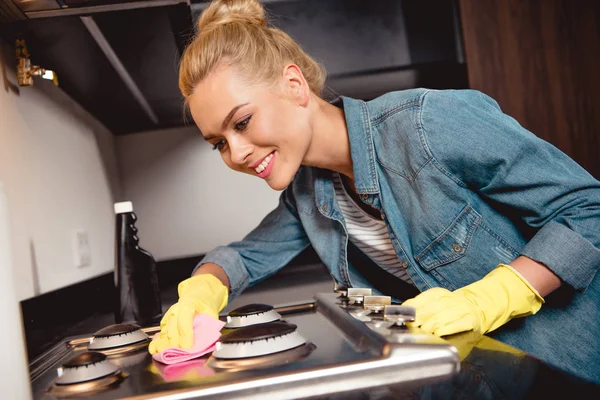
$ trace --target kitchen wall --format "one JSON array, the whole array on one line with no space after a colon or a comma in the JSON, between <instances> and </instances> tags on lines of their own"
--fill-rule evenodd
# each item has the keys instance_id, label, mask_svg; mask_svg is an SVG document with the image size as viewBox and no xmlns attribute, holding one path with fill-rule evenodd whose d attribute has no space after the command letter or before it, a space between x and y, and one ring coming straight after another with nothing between
<instances>
[{"instance_id":1,"label":"kitchen wall","mask_svg":"<svg viewBox=\"0 0 600 400\"><path fill-rule=\"evenodd\" d=\"M13 263L17 285L16 291L19 300L27 298L78 282L112 270L114 263L114 228L113 201L120 193L113 137L109 131L58 88L48 81L37 80L33 88L18 88L14 72L14 50L0 41L1 68L0 87L0 181L4 182L10 211ZM91 260L90 266L76 268L73 259L73 243L75 230L85 230L89 237Z\"/></svg>"},{"instance_id":2,"label":"kitchen wall","mask_svg":"<svg viewBox=\"0 0 600 400\"><path fill-rule=\"evenodd\" d=\"M140 245L152 253L157 260L177 258L205 253L217 246L241 239L262 220L267 213L276 207L280 192L274 191L263 181L255 177L230 170L223 162L218 152L205 142L194 125L183 128L139 133L116 137L116 144L124 191L123 200L130 200L139 219L137 225L139 229Z\"/></svg>"}]
</instances>

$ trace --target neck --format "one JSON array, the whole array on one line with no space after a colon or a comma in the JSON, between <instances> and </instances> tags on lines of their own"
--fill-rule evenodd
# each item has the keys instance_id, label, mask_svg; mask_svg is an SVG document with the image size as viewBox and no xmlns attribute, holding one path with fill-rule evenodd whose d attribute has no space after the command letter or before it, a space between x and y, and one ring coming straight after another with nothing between
<instances>
[{"instance_id":1,"label":"neck","mask_svg":"<svg viewBox=\"0 0 600 400\"><path fill-rule=\"evenodd\" d=\"M311 94L312 120L311 119L312 135L310 145L302 163L304 165L327 169L340 173L353 180L353 173L349 139L344 112L343 110L331 104L316 96Z\"/></svg>"}]
</instances>

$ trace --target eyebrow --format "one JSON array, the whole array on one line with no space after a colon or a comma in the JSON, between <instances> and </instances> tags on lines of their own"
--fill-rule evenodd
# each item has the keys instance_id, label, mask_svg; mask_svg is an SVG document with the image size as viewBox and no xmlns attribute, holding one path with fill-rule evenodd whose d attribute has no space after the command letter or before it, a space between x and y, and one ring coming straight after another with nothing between
<instances>
[{"instance_id":1,"label":"eyebrow","mask_svg":"<svg viewBox=\"0 0 600 400\"><path fill-rule=\"evenodd\" d=\"M225 129L237 111L241 108L249 104L250 103L246 103L235 106L230 111L223 121L222 125L222 129ZM208 141L217 137L218 136L212 135L204 137L205 140Z\"/></svg>"}]
</instances>

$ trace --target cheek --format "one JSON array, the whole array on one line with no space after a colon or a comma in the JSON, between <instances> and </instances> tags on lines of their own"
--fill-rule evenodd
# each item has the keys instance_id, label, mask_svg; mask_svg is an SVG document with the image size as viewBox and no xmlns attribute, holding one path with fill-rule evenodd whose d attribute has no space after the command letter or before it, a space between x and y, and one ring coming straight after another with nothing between
<instances>
[{"instance_id":1,"label":"cheek","mask_svg":"<svg viewBox=\"0 0 600 400\"><path fill-rule=\"evenodd\" d=\"M296 132L298 129L298 117L290 107L283 106L279 106L264 112L256 121L252 128L251 135L253 143L260 146L284 146L288 143L296 143Z\"/></svg>"},{"instance_id":2,"label":"cheek","mask_svg":"<svg viewBox=\"0 0 600 400\"><path fill-rule=\"evenodd\" d=\"M276 143L280 138L279 129L277 128L278 124L276 120L268 118L263 118L262 120L258 121L253 125L248 133L247 137L254 145L261 146L271 146Z\"/></svg>"}]
</instances>

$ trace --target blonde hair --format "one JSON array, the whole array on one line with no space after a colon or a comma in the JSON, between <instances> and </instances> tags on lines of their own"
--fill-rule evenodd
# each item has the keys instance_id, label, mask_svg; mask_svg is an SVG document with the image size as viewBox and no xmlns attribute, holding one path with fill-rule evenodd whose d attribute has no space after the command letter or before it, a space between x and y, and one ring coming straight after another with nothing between
<instances>
[{"instance_id":1,"label":"blonde hair","mask_svg":"<svg viewBox=\"0 0 600 400\"><path fill-rule=\"evenodd\" d=\"M274 81L281 73L284 66L288 63L296 64L301 70L312 92L321 97L326 75L325 69L305 52L291 37L281 30L269 26L263 6L256 0L213 0L211 4L200 16L196 35L186 48L181 60L179 72L179 85L181 92L187 101L197 85L222 62L232 65L249 80L257 80Z\"/></svg>"}]
</instances>

